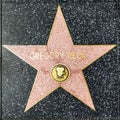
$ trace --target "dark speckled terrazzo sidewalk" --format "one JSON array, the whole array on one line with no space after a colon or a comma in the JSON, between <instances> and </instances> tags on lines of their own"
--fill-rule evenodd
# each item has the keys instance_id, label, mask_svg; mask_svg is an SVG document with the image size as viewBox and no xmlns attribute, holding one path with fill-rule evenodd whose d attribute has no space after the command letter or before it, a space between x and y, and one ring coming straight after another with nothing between
<instances>
[{"instance_id":1,"label":"dark speckled terrazzo sidewalk","mask_svg":"<svg viewBox=\"0 0 120 120\"><path fill-rule=\"evenodd\" d=\"M32 87L37 71L29 65L19 58L3 47L2 52L2 119L5 120L118 120L120 115L119 108L119 86L118 71L119 61L118 52L119 40L120 36L119 34L120 30L119 26L120 14L120 7L117 0L59 0L56 2L55 0L3 0L2 17L2 45L46 45L50 32L57 8L57 2L61 5L63 13L72 37L72 39L75 45L86 44L117 44L117 47L113 49L88 67L84 71L85 76L89 87L94 104L96 108L96 113L81 102L67 92L60 88L55 91L28 111L29 112L23 113Z\"/></svg>"}]
</instances>

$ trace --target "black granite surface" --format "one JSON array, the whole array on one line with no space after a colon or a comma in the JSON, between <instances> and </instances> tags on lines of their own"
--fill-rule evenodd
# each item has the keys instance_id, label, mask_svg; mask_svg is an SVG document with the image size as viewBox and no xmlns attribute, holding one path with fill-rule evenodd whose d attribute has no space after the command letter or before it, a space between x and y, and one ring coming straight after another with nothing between
<instances>
[{"instance_id":1,"label":"black granite surface","mask_svg":"<svg viewBox=\"0 0 120 120\"><path fill-rule=\"evenodd\" d=\"M2 39L1 41L2 37L2 29L1 31L2 25L2 17L1 13L2 13L1 7L2 5L1 0L0 1L0 119L2 116L1 117L2 113L2 83L1 85L2 81L2 74L1 76L2 72L2 66L1 68L2 64L2 51L1 53L2 49L2 44L1 46L2 42Z\"/></svg>"},{"instance_id":2,"label":"black granite surface","mask_svg":"<svg viewBox=\"0 0 120 120\"><path fill-rule=\"evenodd\" d=\"M120 10L119 5L117 0L57 0L57 2L55 0L3 0L2 15L3 18L2 23L2 41L3 45L45 45L47 42L56 12L58 3L61 5L63 13L72 37L74 44L80 45L81 44L117 44L117 47L112 50L99 59L84 70L84 74L88 84L94 104L96 108L96 112L92 110L67 92L60 88L55 91L28 111L29 112L23 113L32 87L37 71L28 64L3 47L2 52L2 117L3 120L115 120L119 119L119 86L118 72L119 60L119 54L118 48L120 35L119 34L120 30L119 25Z\"/></svg>"}]
</instances>

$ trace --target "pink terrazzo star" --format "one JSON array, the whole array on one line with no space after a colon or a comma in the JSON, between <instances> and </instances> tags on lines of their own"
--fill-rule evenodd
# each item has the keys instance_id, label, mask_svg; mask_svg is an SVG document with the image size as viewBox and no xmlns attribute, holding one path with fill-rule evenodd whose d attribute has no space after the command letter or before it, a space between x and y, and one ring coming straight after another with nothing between
<instances>
[{"instance_id":1,"label":"pink terrazzo star","mask_svg":"<svg viewBox=\"0 0 120 120\"><path fill-rule=\"evenodd\" d=\"M61 10L60 6L58 6L58 8L54 22L52 28L47 45L4 45L5 49L6 48L15 54L23 60L32 66L36 69L37 69L37 74L30 94L29 97L25 110L26 111L28 110L39 102L59 87L61 87L68 92L74 96L86 105L90 107L91 109L95 110L95 109L85 78L82 71L84 69L96 60L102 56L110 50L116 46L114 45L73 45L73 43L68 29ZM51 74L51 68L55 65L60 63L66 65L69 69L70 70L70 74L67 80L61 83L56 81L52 79Z\"/></svg>"}]
</instances>

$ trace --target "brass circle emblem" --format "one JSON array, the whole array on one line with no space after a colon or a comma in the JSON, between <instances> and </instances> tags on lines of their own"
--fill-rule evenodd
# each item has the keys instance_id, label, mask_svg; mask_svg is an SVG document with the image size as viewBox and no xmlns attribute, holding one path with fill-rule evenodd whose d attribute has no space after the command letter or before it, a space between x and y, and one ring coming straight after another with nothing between
<instances>
[{"instance_id":1,"label":"brass circle emblem","mask_svg":"<svg viewBox=\"0 0 120 120\"><path fill-rule=\"evenodd\" d=\"M53 79L58 82L62 82L66 80L67 79L69 75L69 71L67 67L66 66L62 64L57 64L59 65L56 65L53 67L51 72L52 76Z\"/></svg>"}]
</instances>

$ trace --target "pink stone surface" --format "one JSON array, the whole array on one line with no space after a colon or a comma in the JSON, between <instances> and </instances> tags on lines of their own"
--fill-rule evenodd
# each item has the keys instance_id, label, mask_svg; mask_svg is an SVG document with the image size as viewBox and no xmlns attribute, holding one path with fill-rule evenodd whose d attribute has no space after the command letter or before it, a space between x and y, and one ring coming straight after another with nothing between
<instances>
[{"instance_id":1,"label":"pink stone surface","mask_svg":"<svg viewBox=\"0 0 120 120\"><path fill-rule=\"evenodd\" d=\"M88 87L86 81L82 72L81 70L81 72L72 74L71 75L68 81L65 81L62 85L61 83L61 87L71 94L73 95L80 100L85 104L88 106L90 106L94 111L95 109L95 108L93 104L92 99L90 95Z\"/></svg>"},{"instance_id":2,"label":"pink stone surface","mask_svg":"<svg viewBox=\"0 0 120 120\"><path fill-rule=\"evenodd\" d=\"M38 70L40 71L37 73L35 81L32 88L31 93L29 97L27 105L25 111L26 111L36 104L38 102L44 98L59 87L59 84L52 80L51 80L50 76L48 72L47 73L43 71Z\"/></svg>"},{"instance_id":3,"label":"pink stone surface","mask_svg":"<svg viewBox=\"0 0 120 120\"><path fill-rule=\"evenodd\" d=\"M95 108L88 88L87 83L84 77L82 70L98 59L110 50L116 46L114 45L73 45L73 43L68 29L61 10L60 6L58 6L58 9L56 15L51 32L49 38L47 46L45 45L5 45L3 46L12 52L20 58L29 64L33 67L38 71L35 80L30 94L28 100L25 110L26 111L28 110L35 105L40 101L59 87L61 87L77 98L79 100L92 109L95 110ZM61 83L59 83L53 80L51 76L51 70L54 65L58 64L60 63L64 64L69 67L70 73L70 75L67 80ZM47 53L49 52L56 52L56 53L60 52L64 52L64 56L59 58L60 59L45 59L46 56L43 54L41 54L42 58L38 57L39 55L36 56L39 58L33 57L33 53ZM75 52L84 53L85 57L84 59L71 59L66 55L70 52Z\"/></svg>"}]
</instances>

